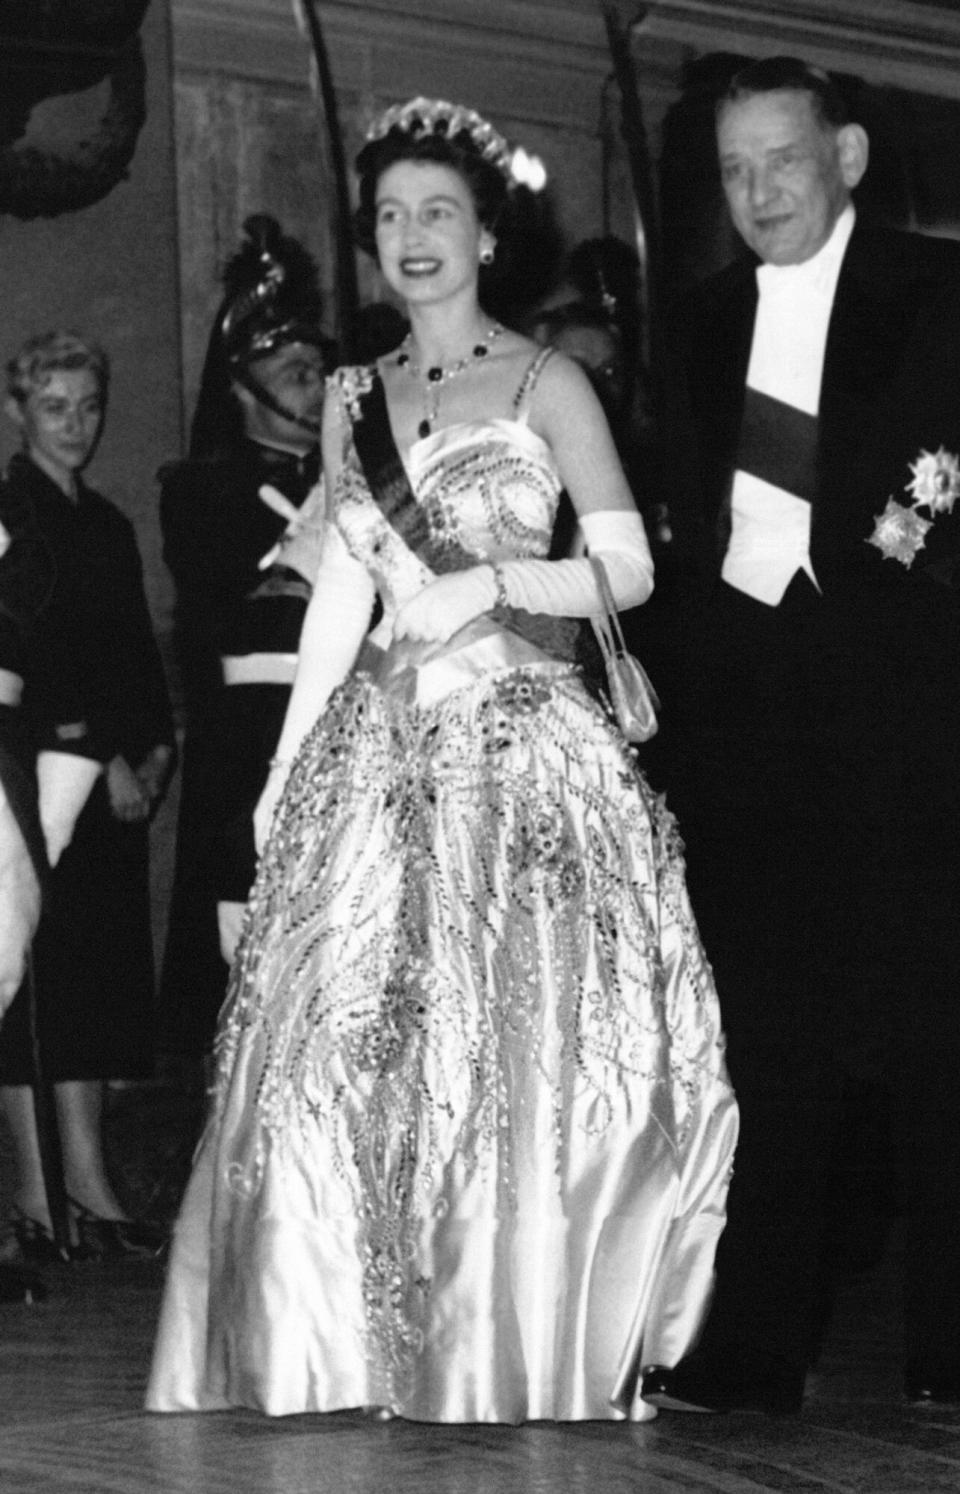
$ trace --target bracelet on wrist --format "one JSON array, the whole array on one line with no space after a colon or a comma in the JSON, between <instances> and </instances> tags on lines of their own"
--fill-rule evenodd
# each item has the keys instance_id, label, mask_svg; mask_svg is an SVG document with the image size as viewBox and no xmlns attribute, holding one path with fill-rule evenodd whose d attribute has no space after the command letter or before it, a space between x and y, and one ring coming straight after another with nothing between
<instances>
[{"instance_id":1,"label":"bracelet on wrist","mask_svg":"<svg viewBox=\"0 0 960 1494\"><path fill-rule=\"evenodd\" d=\"M493 562L491 566L495 584L495 607L507 608L509 604L505 580L501 566Z\"/></svg>"}]
</instances>

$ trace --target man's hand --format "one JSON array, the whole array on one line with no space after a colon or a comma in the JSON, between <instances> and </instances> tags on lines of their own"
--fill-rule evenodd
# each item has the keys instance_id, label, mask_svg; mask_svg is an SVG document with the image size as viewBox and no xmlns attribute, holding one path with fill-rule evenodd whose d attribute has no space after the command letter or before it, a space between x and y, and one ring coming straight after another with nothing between
<instances>
[{"instance_id":1,"label":"man's hand","mask_svg":"<svg viewBox=\"0 0 960 1494\"><path fill-rule=\"evenodd\" d=\"M150 799L141 784L137 775L123 756L117 754L106 767L106 781L110 805L114 817L125 823L135 823L146 819L150 811Z\"/></svg>"},{"instance_id":2,"label":"man's hand","mask_svg":"<svg viewBox=\"0 0 960 1494\"><path fill-rule=\"evenodd\" d=\"M152 809L162 797L167 784L172 753L172 749L166 744L158 744L146 756L136 770L136 778Z\"/></svg>"}]
</instances>

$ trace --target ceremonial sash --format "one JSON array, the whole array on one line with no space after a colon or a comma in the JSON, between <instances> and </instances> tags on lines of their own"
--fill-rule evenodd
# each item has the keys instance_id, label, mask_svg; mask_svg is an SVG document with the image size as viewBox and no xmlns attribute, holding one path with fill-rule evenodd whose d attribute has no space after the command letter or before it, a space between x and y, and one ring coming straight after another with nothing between
<instances>
[{"instance_id":1,"label":"ceremonial sash","mask_svg":"<svg viewBox=\"0 0 960 1494\"><path fill-rule=\"evenodd\" d=\"M816 468L818 423L816 417L748 386L746 390L743 416L736 458L738 468L793 496L812 502L816 492Z\"/></svg>"},{"instance_id":2,"label":"ceremonial sash","mask_svg":"<svg viewBox=\"0 0 960 1494\"><path fill-rule=\"evenodd\" d=\"M379 374L375 372L370 387L358 397L359 417L353 420L354 443L368 486L384 517L408 547L437 575L467 569L483 562L446 535L439 541L431 535L427 516L417 501L397 447L390 424L384 387ZM596 655L591 630L584 629L579 619L533 614L520 609L497 606L493 614L497 620L553 658L585 665L588 675L595 671Z\"/></svg>"}]
</instances>

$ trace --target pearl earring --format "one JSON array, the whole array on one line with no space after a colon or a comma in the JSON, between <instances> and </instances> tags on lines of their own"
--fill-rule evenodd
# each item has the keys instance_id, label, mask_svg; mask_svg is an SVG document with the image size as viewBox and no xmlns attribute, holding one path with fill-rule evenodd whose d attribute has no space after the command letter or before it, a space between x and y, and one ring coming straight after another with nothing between
<instances>
[{"instance_id":1,"label":"pearl earring","mask_svg":"<svg viewBox=\"0 0 960 1494\"><path fill-rule=\"evenodd\" d=\"M481 249L479 256L480 263L486 266L492 265L494 258L494 248L488 245Z\"/></svg>"}]
</instances>

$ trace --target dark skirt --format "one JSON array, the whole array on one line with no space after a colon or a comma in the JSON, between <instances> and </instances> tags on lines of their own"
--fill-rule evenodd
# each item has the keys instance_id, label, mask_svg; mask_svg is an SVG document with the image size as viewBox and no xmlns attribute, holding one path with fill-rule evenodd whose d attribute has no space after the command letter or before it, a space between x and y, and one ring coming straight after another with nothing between
<instances>
[{"instance_id":1,"label":"dark skirt","mask_svg":"<svg viewBox=\"0 0 960 1494\"><path fill-rule=\"evenodd\" d=\"M50 878L47 900L34 946L38 1035L41 1060L47 1081L133 1079L152 1077L155 1063L155 994L149 887L149 832L146 824L123 824L111 814L105 782L99 779L79 819L73 839ZM32 1082L29 1008L25 990L20 992L7 1014L0 1037L0 1084L16 1085Z\"/></svg>"}]
</instances>

